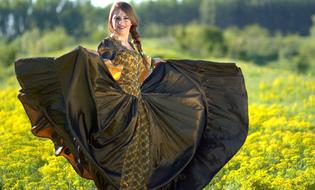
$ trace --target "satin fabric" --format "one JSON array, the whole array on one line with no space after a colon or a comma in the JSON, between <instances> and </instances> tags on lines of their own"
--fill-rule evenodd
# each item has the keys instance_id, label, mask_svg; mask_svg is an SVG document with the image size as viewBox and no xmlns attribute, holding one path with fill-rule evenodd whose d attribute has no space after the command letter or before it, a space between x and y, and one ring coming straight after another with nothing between
<instances>
[{"instance_id":1,"label":"satin fabric","mask_svg":"<svg viewBox=\"0 0 315 190\"><path fill-rule=\"evenodd\" d=\"M15 64L16 75L21 87L19 98L31 122L34 135L51 139L55 145L56 155L61 155L68 159L78 174L85 178L94 180L96 185L99 189L118 189L122 166L122 155L131 141L135 130L139 101L143 102L150 121L150 129L152 137L152 149L154 160L154 166L148 181L148 189L166 188L171 189L200 189L207 185L214 176L232 157L240 148L246 139L248 128L247 95L243 76L241 70L233 63L219 63L197 60L168 60L154 69L150 76L146 79L141 87L141 96L138 98L124 92L113 78L99 56L80 46L72 51L58 58L29 58L17 60Z\"/></svg>"}]
</instances>

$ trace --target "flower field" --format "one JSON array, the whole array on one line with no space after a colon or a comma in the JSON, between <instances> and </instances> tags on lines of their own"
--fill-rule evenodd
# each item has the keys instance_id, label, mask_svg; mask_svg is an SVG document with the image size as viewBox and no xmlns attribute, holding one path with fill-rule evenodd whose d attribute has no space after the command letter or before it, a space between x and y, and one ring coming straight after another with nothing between
<instances>
[{"instance_id":1,"label":"flower field","mask_svg":"<svg viewBox=\"0 0 315 190\"><path fill-rule=\"evenodd\" d=\"M315 189L315 82L315 77L297 75L289 72L259 67L249 64L240 63L245 78L249 99L249 109L250 123L249 134L244 145L237 154L215 177L205 189L210 190L218 190L225 189L236 190L240 189L245 190L257 189L266 190L285 190L300 189L311 190ZM55 157L53 145L50 140L33 136L30 130L31 126L17 97L19 87L11 76L7 85L1 86L0 98L0 189L96 189L93 182L79 177L63 157Z\"/></svg>"},{"instance_id":2,"label":"flower field","mask_svg":"<svg viewBox=\"0 0 315 190\"><path fill-rule=\"evenodd\" d=\"M249 98L249 107L250 125L248 137L243 147L238 153L219 173L205 189L244 189L281 190L285 189L289 190L306 189L308 190L315 189L315 136L314 132L315 120L315 82L314 78L294 75L288 72L242 65L241 67L245 76Z\"/></svg>"}]
</instances>

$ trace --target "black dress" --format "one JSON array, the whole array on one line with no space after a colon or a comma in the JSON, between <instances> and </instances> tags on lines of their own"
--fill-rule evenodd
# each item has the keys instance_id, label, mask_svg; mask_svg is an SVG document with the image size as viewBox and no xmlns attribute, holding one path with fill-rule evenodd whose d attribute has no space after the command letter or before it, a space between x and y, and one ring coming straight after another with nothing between
<instances>
[{"instance_id":1,"label":"black dress","mask_svg":"<svg viewBox=\"0 0 315 190\"><path fill-rule=\"evenodd\" d=\"M16 75L21 87L19 97L31 122L33 135L50 138L54 142L56 155L61 155L68 159L78 174L87 179L93 179L98 189L119 189L123 166L123 158L129 146L133 143L139 127L139 118L146 114L145 118L150 135L150 155L153 161L145 184L148 189L200 189L206 186L214 176L232 157L240 148L246 139L248 128L247 94L241 70L233 63L219 63L196 60L167 60L167 63L158 65L139 88L139 94L130 93L122 84L115 80L103 62L101 57L80 46L72 51L58 58L27 58L17 60L15 64ZM123 60L128 51L118 48L112 60Z\"/></svg>"}]
</instances>

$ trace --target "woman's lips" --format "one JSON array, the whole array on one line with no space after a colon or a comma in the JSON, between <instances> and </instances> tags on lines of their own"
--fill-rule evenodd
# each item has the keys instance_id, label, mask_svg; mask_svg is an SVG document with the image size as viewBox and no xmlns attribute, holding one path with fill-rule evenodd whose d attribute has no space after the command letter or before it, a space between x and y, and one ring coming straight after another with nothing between
<instances>
[{"instance_id":1,"label":"woman's lips","mask_svg":"<svg viewBox=\"0 0 315 190\"><path fill-rule=\"evenodd\" d=\"M119 26L118 25L118 29L125 29L127 27Z\"/></svg>"}]
</instances>

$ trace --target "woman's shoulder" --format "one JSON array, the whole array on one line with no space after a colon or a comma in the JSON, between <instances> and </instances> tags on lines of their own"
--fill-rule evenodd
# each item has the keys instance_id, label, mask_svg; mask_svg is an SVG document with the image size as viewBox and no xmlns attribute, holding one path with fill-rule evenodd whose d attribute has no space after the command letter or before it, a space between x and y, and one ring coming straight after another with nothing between
<instances>
[{"instance_id":1,"label":"woman's shoulder","mask_svg":"<svg viewBox=\"0 0 315 190\"><path fill-rule=\"evenodd\" d=\"M97 51L100 56L104 59L108 59L113 60L116 55L116 53L118 49L117 45L114 40L110 37L106 37L100 42L97 48Z\"/></svg>"},{"instance_id":2,"label":"woman's shoulder","mask_svg":"<svg viewBox=\"0 0 315 190\"><path fill-rule=\"evenodd\" d=\"M116 46L115 41L109 36L107 37L105 37L99 44L97 48L97 49L104 48L110 48L108 49L115 48Z\"/></svg>"}]
</instances>

